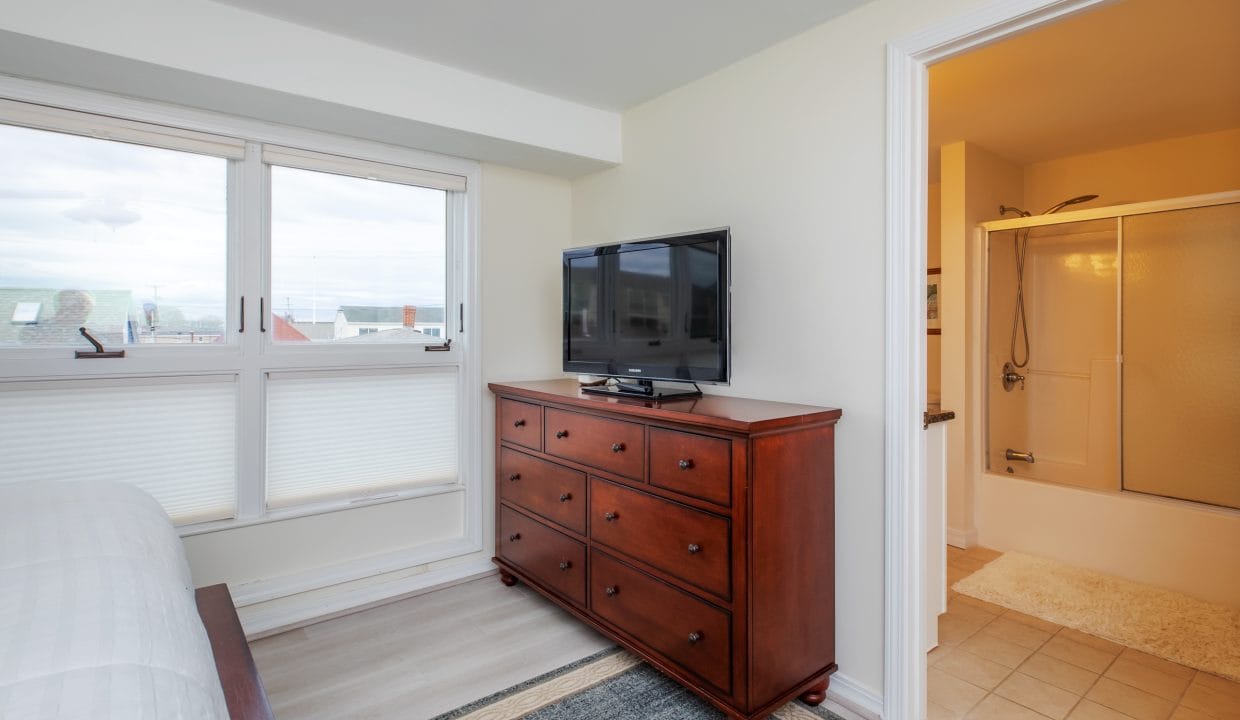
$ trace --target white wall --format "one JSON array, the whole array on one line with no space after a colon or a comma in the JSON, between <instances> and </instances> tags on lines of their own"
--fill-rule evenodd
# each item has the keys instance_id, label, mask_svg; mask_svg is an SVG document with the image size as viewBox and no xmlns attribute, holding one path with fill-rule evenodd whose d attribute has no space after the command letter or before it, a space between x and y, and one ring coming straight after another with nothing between
<instances>
[{"instance_id":1,"label":"white wall","mask_svg":"<svg viewBox=\"0 0 1240 720\"><path fill-rule=\"evenodd\" d=\"M845 413L837 429L837 650L840 677L833 688L847 680L867 693L881 693L883 670L883 468L885 43L980 3L966 1L922 3L911 0L879 0L624 114L624 164L573 184L573 242L585 244L730 224L733 235L733 385L708 392L841 407Z\"/></svg>"},{"instance_id":2,"label":"white wall","mask_svg":"<svg viewBox=\"0 0 1240 720\"><path fill-rule=\"evenodd\" d=\"M483 165L482 270L482 300L484 340L484 377L489 381L543 379L561 374L561 251L571 245L571 185L565 180L495 165Z\"/></svg>"}]
</instances>

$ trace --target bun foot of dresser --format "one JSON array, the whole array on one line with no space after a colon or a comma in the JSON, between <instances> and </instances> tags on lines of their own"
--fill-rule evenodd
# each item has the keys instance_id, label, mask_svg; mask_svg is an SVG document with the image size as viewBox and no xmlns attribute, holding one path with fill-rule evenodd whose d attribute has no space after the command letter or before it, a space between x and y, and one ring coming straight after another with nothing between
<instances>
[{"instance_id":1,"label":"bun foot of dresser","mask_svg":"<svg viewBox=\"0 0 1240 720\"><path fill-rule=\"evenodd\" d=\"M518 583L518 578L504 570L500 569L500 580L503 584L503 585L511 587Z\"/></svg>"},{"instance_id":2,"label":"bun foot of dresser","mask_svg":"<svg viewBox=\"0 0 1240 720\"><path fill-rule=\"evenodd\" d=\"M812 706L817 706L823 702L826 698L827 689L829 684L829 678L809 688L799 696L800 700L807 705Z\"/></svg>"}]
</instances>

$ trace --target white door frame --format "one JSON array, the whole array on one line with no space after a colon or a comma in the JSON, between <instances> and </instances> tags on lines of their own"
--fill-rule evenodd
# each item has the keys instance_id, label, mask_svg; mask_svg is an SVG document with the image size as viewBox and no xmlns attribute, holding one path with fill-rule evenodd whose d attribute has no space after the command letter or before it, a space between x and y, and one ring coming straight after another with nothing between
<instances>
[{"instance_id":1,"label":"white door frame","mask_svg":"<svg viewBox=\"0 0 1240 720\"><path fill-rule=\"evenodd\" d=\"M886 223L885 492L885 616L883 717L894 720L926 717L926 657L924 645L926 536L924 478L925 448L922 423L925 401L926 334L925 327L926 213L928 134L928 65L1059 18L1108 0L997 0L985 7L890 43L887 50Z\"/></svg>"}]
</instances>

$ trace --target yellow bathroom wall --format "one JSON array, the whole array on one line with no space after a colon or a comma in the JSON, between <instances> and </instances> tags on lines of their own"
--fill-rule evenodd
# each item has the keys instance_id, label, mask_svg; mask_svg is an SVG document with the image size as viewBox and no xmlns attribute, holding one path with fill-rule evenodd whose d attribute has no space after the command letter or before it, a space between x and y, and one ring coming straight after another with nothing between
<instances>
[{"instance_id":1,"label":"yellow bathroom wall","mask_svg":"<svg viewBox=\"0 0 1240 720\"><path fill-rule=\"evenodd\" d=\"M947 425L947 535L950 543L966 547L977 542L974 517L973 476L983 449L979 446L985 416L980 389L969 379L984 370L977 368L977 348L982 341L982 325L974 314L980 307L983 242L976 233L977 224L999 218L998 206L1014 204L1023 194L1023 168L972 143L957 142L941 148L940 243L942 278L940 309L942 318L941 391L943 408L955 411L958 418Z\"/></svg>"},{"instance_id":2,"label":"yellow bathroom wall","mask_svg":"<svg viewBox=\"0 0 1240 720\"><path fill-rule=\"evenodd\" d=\"M927 268L940 268L941 256L940 202L941 190L941 183L931 183L928 188L927 205ZM927 402L939 402L941 398L941 334L927 336Z\"/></svg>"},{"instance_id":3,"label":"yellow bathroom wall","mask_svg":"<svg viewBox=\"0 0 1240 720\"><path fill-rule=\"evenodd\" d=\"M1240 189L1240 128L1170 139L1098 152L1067 157L1028 165L1024 169L1024 208L1036 214L1067 198L1085 194L1099 194L1098 199L1080 207L1098 207L1211 193Z\"/></svg>"}]
</instances>

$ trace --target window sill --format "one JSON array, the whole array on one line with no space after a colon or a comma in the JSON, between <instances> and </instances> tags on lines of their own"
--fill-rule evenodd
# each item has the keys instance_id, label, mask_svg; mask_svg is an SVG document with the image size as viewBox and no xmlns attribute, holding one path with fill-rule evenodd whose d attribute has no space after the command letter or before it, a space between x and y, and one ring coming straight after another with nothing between
<instances>
[{"instance_id":1,"label":"window sill","mask_svg":"<svg viewBox=\"0 0 1240 720\"><path fill-rule=\"evenodd\" d=\"M393 491L365 498L332 500L269 511L258 517L240 519L236 518L188 524L176 527L181 538L276 522L331 513L413 499L462 492L467 488L461 483L452 483L424 486Z\"/></svg>"}]
</instances>

